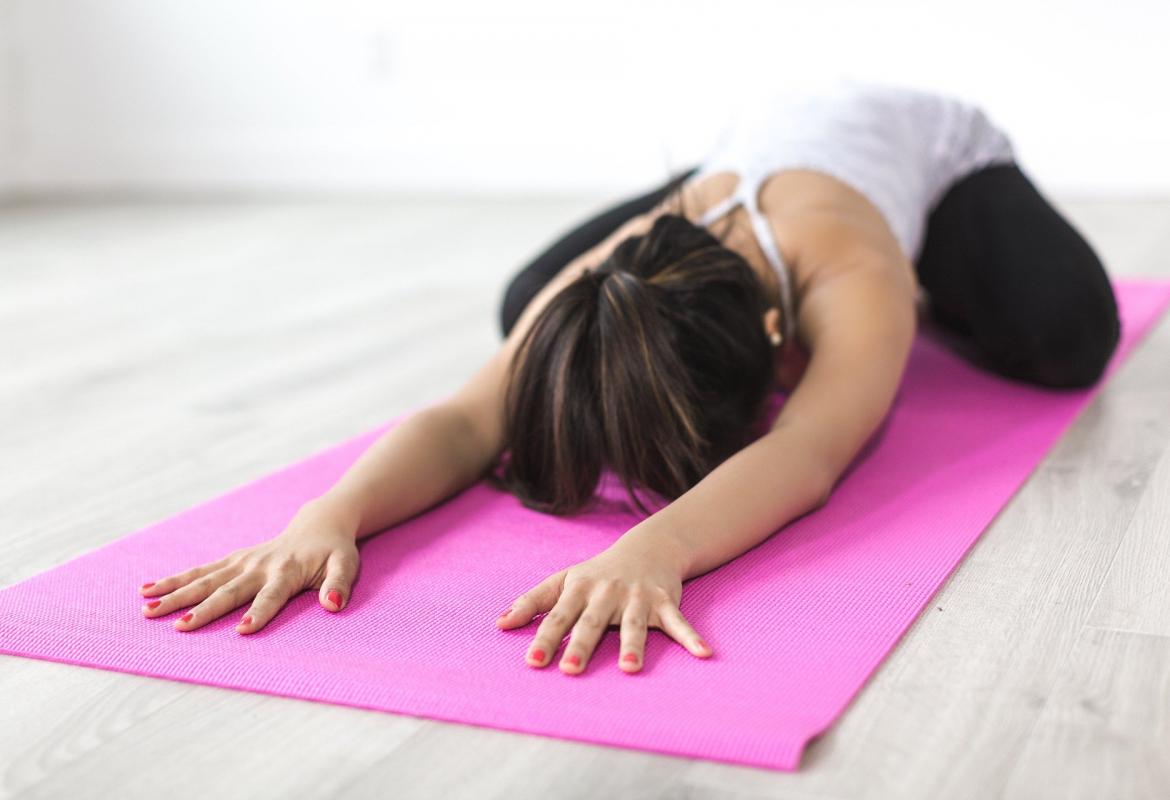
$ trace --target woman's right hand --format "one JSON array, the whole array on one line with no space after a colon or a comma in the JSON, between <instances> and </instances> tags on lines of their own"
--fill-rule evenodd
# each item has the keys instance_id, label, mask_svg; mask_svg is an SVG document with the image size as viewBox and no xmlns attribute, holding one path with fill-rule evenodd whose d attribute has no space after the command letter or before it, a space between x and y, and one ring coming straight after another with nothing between
<instances>
[{"instance_id":1,"label":"woman's right hand","mask_svg":"<svg viewBox=\"0 0 1170 800\"><path fill-rule=\"evenodd\" d=\"M325 503L312 501L301 508L282 533L268 541L235 550L219 560L198 566L140 587L141 595L153 599L142 607L145 616L155 618L192 605L188 612L174 622L175 628L184 631L194 630L251 601L251 605L235 629L244 635L260 630L296 595L308 588L317 589L321 605L331 611L338 611L347 604L359 567L359 556L356 544L356 523Z\"/></svg>"}]
</instances>

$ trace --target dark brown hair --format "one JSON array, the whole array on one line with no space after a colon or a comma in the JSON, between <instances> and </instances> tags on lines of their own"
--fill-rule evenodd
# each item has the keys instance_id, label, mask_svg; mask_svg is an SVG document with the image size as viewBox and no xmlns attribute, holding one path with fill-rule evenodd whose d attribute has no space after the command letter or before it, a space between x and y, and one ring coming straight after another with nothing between
<instances>
[{"instance_id":1,"label":"dark brown hair","mask_svg":"<svg viewBox=\"0 0 1170 800\"><path fill-rule=\"evenodd\" d=\"M604 466L621 478L629 497L643 514L650 514L633 490L647 488L672 501L749 441L751 428L768 396L773 377L773 354L761 321L769 302L761 279L740 255L722 244L710 231L675 213L659 215L647 234L624 239L604 262L576 278L547 303L521 341L507 377L504 468L492 481L517 496L525 506L550 514L572 514L585 508L594 495Z\"/></svg>"}]
</instances>

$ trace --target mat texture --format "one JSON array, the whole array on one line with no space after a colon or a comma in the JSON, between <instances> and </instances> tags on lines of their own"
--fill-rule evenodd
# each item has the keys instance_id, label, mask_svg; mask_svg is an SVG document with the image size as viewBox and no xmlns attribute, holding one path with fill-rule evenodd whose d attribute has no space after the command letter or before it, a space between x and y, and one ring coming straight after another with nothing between
<instances>
[{"instance_id":1,"label":"mat texture","mask_svg":"<svg viewBox=\"0 0 1170 800\"><path fill-rule=\"evenodd\" d=\"M603 550L638 519L617 501L592 513L565 520L526 510L513 498L481 482L422 516L361 542L362 567L350 606L336 615L319 606L315 591L299 594L261 633L237 635L238 611L190 633L173 630L174 615L152 620L142 617L139 584L210 560L278 533L303 501L326 490L381 431L402 418L0 591L0 653L677 755L793 771L806 742L838 717L983 531L1170 302L1170 281L1116 280L1124 336L1103 381L1086 391L1047 390L981 372L920 332L899 395L883 429L821 510L799 519L745 555L684 584L681 610L713 647L713 658L697 659L658 630L650 631L643 672L629 676L617 669L617 629L606 634L584 674L567 677L554 666L533 670L522 660L537 624L500 632L494 619L516 596L551 573Z\"/></svg>"}]
</instances>

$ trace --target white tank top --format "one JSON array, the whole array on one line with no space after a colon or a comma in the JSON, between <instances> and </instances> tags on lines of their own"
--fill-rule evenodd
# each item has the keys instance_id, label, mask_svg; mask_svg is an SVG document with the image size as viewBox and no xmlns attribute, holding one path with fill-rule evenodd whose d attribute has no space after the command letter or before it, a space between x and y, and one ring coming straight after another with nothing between
<instances>
[{"instance_id":1,"label":"white tank top","mask_svg":"<svg viewBox=\"0 0 1170 800\"><path fill-rule=\"evenodd\" d=\"M813 89L770 90L739 111L688 183L717 172L732 171L741 178L732 194L704 214L698 223L706 226L742 202L760 247L779 277L785 338L793 336L795 321L792 279L775 243L771 225L758 208L758 188L769 175L784 168L814 169L843 181L871 201L883 215L909 260L916 263L929 213L953 183L979 167L1016 160L1011 141L977 106L954 97L913 89L842 78Z\"/></svg>"}]
</instances>

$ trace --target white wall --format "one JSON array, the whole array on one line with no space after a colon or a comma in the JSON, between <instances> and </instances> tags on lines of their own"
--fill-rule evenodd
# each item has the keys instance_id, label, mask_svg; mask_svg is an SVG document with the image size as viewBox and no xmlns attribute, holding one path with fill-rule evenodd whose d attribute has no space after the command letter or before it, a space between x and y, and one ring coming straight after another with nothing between
<instances>
[{"instance_id":1,"label":"white wall","mask_svg":"<svg viewBox=\"0 0 1170 800\"><path fill-rule=\"evenodd\" d=\"M13 46L13 7L10 0L0 0L0 202L6 198L12 187L15 153L14 135L15 131L13 90L15 77L13 69L15 54Z\"/></svg>"},{"instance_id":2,"label":"white wall","mask_svg":"<svg viewBox=\"0 0 1170 800\"><path fill-rule=\"evenodd\" d=\"M732 107L755 83L853 75L942 89L979 101L1012 135L1025 166L1050 189L1078 193L1170 193L1170 103L1165 102L1170 5L1162 0L1048 3L996 0L959 4L918 0L800 2L592 0L570 6L545 0L429 0L407 4L398 0L201 0L0 0L8 3L13 80L4 121L10 156L9 179L22 191L308 191L616 191L644 185L702 155Z\"/></svg>"}]
</instances>

